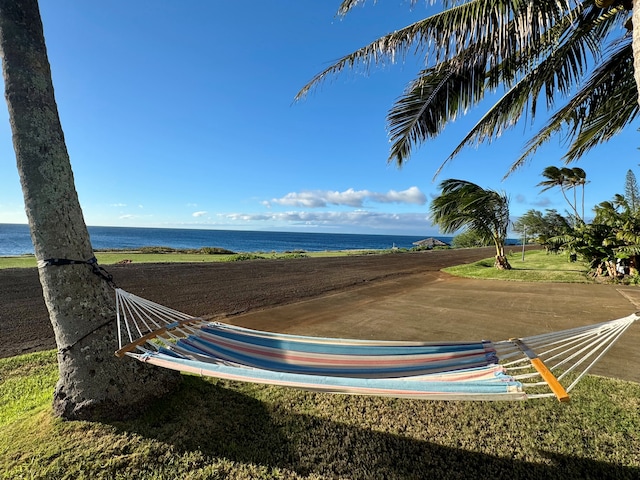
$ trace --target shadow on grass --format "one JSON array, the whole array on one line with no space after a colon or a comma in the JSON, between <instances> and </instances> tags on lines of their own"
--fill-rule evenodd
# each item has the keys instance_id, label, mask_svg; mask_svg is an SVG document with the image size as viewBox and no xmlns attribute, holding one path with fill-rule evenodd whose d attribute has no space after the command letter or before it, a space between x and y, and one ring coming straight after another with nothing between
<instances>
[{"instance_id":1,"label":"shadow on grass","mask_svg":"<svg viewBox=\"0 0 640 480\"><path fill-rule=\"evenodd\" d=\"M640 468L628 467L552 452L539 451L540 462L536 463L439 445L432 442L373 430L364 425L350 425L318 416L292 412L289 405L270 405L240 392L188 376L181 392L156 404L145 417L135 422L115 425L122 432L130 432L171 445L177 454L197 450L211 459L222 457L237 463L249 463L292 471L302 476L313 475L334 478L378 479L382 478L419 479L466 479L470 478L521 479L591 478L596 479L640 479ZM429 421L416 417L408 420L419 424ZM302 401L313 401L313 393L302 397ZM365 409L363 416L371 413Z\"/></svg>"}]
</instances>

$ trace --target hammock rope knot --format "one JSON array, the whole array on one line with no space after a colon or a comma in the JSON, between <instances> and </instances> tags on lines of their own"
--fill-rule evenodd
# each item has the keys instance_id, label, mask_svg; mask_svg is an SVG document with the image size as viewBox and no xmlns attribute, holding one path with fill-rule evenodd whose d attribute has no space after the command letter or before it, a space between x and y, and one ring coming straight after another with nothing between
<instances>
[{"instance_id":1,"label":"hammock rope knot","mask_svg":"<svg viewBox=\"0 0 640 480\"><path fill-rule=\"evenodd\" d=\"M42 260L38 260L37 265L38 268L43 268L51 266L61 266L81 264L89 265L92 269L92 273L96 274L98 277L107 282L108 285L115 289L118 288L114 280L114 277L108 271L98 264L98 259L94 256L87 260L52 258Z\"/></svg>"},{"instance_id":2,"label":"hammock rope knot","mask_svg":"<svg viewBox=\"0 0 640 480\"><path fill-rule=\"evenodd\" d=\"M97 259L95 256L87 260L68 259L56 258L50 258L37 261L37 268L45 268L51 266L63 266L81 264L85 264L91 266L92 272L108 283L112 288L116 289L118 288L114 281L113 276L107 272L104 268L98 265ZM84 339L113 322L113 317L87 332L68 345L58 349L58 354L63 354L71 349Z\"/></svg>"}]
</instances>

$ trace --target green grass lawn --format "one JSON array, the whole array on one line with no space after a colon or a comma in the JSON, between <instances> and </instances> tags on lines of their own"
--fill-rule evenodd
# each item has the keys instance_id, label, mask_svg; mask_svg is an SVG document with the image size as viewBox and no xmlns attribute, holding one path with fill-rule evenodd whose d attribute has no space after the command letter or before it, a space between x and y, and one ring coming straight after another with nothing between
<instances>
[{"instance_id":1,"label":"green grass lawn","mask_svg":"<svg viewBox=\"0 0 640 480\"><path fill-rule=\"evenodd\" d=\"M289 389L206 379L187 375L180 391L155 403L145 415L134 421L109 423L62 421L51 416L50 405L57 372L55 352L45 352L0 360L0 479L300 479L367 478L464 479L472 478L513 479L640 479L640 384L588 376L574 392L573 401L565 405L551 399L508 403L419 401L321 394Z\"/></svg>"},{"instance_id":2,"label":"green grass lawn","mask_svg":"<svg viewBox=\"0 0 640 480\"><path fill-rule=\"evenodd\" d=\"M164 253L147 253L140 251L122 251L96 252L96 257L101 265L114 264L125 261L130 261L134 263L175 263L208 262L223 262L262 259L284 259L314 257L330 257L356 255L387 254L392 250L345 250L343 251L299 252L287 252L283 253L265 252L216 254L196 253L187 253L179 251L171 251ZM0 257L0 269L7 268L27 268L36 266L36 260L34 255L24 255L12 257Z\"/></svg>"},{"instance_id":3,"label":"green grass lawn","mask_svg":"<svg viewBox=\"0 0 640 480\"><path fill-rule=\"evenodd\" d=\"M491 258L468 264L446 268L442 270L456 276L469 278L490 279L517 281L548 282L577 283L590 283L594 281L587 275L589 267L583 262L569 262L566 254L548 254L543 250L526 251L523 262L521 251L508 251L508 257L512 270L499 270L494 267L494 259Z\"/></svg>"}]
</instances>

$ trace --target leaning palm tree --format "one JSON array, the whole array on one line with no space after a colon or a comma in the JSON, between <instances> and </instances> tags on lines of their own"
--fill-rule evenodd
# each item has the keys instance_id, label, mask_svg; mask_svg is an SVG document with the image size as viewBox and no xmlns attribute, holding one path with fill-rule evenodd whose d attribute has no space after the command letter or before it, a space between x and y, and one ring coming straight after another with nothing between
<instances>
[{"instance_id":1,"label":"leaning palm tree","mask_svg":"<svg viewBox=\"0 0 640 480\"><path fill-rule=\"evenodd\" d=\"M409 157L416 146L439 135L447 124L476 106L482 107L487 96L499 92L498 99L460 142L443 164L455 157L464 147L495 139L526 115L534 119L541 103L550 111L560 102L564 102L543 128L534 135L519 158L515 160L509 172L521 165L554 134L563 131L569 141L564 161L575 160L592 147L608 140L631 122L638 114L638 93L634 80L632 37L624 26L629 16L630 2L616 0L601 8L592 1L550 0L527 2L500 0L443 0L444 10L382 37L344 57L315 76L296 96L301 99L313 87L346 69L355 69L390 63L416 52L424 56L424 67L392 107L387 118L391 145L389 161L402 165ZM344 15L365 0L343 0L338 15Z\"/></svg>"},{"instance_id":2,"label":"leaning palm tree","mask_svg":"<svg viewBox=\"0 0 640 480\"><path fill-rule=\"evenodd\" d=\"M541 175L547 179L539 183L537 186L542 187L541 193L555 187L559 187L561 189L566 200L570 203L564 192L567 180L563 171L563 169L555 166L550 166L545 168Z\"/></svg>"},{"instance_id":3,"label":"leaning palm tree","mask_svg":"<svg viewBox=\"0 0 640 480\"><path fill-rule=\"evenodd\" d=\"M543 169L542 176L546 179L536 185L542 188L541 193L553 188L558 187L561 191L564 198L569 206L571 207L574 218L580 222L584 222L584 186L586 183L586 172L580 168L559 168L554 166L550 166ZM578 213L577 198L576 190L578 186L582 186L582 214ZM573 189L573 204L567 195L566 189Z\"/></svg>"},{"instance_id":4,"label":"leaning palm tree","mask_svg":"<svg viewBox=\"0 0 640 480\"><path fill-rule=\"evenodd\" d=\"M440 185L443 193L432 201L430 209L432 222L440 227L443 233L451 233L464 228L474 232L485 241L493 243L496 249L495 266L499 269L510 269L511 267L504 253L504 249L509 223L509 201L507 196L492 190L484 189L477 185L467 181L455 179L444 180Z\"/></svg>"}]
</instances>

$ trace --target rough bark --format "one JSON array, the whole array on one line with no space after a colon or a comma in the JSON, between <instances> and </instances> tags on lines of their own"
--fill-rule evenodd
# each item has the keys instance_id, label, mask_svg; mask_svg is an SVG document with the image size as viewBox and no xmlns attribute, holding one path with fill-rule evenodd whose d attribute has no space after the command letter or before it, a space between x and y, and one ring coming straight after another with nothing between
<instances>
[{"instance_id":1,"label":"rough bark","mask_svg":"<svg viewBox=\"0 0 640 480\"><path fill-rule=\"evenodd\" d=\"M497 269L502 270L508 270L512 268L506 256L496 255L494 265Z\"/></svg>"},{"instance_id":2,"label":"rough bark","mask_svg":"<svg viewBox=\"0 0 640 480\"><path fill-rule=\"evenodd\" d=\"M94 256L76 191L71 166L57 109L37 0L0 0L0 41L5 89L16 157L35 254L38 260L53 258L88 260ZM115 418L134 414L153 398L164 394L176 384L179 378L173 373L138 366L138 362L116 359L113 354L116 348L115 313L109 285L93 273L88 264L40 267L39 276L57 343L60 378L54 394L54 410L57 415L70 419Z\"/></svg>"},{"instance_id":3,"label":"rough bark","mask_svg":"<svg viewBox=\"0 0 640 480\"><path fill-rule=\"evenodd\" d=\"M507 270L512 268L505 254L504 249L504 240L496 236L494 238L494 244L496 249L496 253L494 265L496 269L503 270Z\"/></svg>"}]
</instances>

